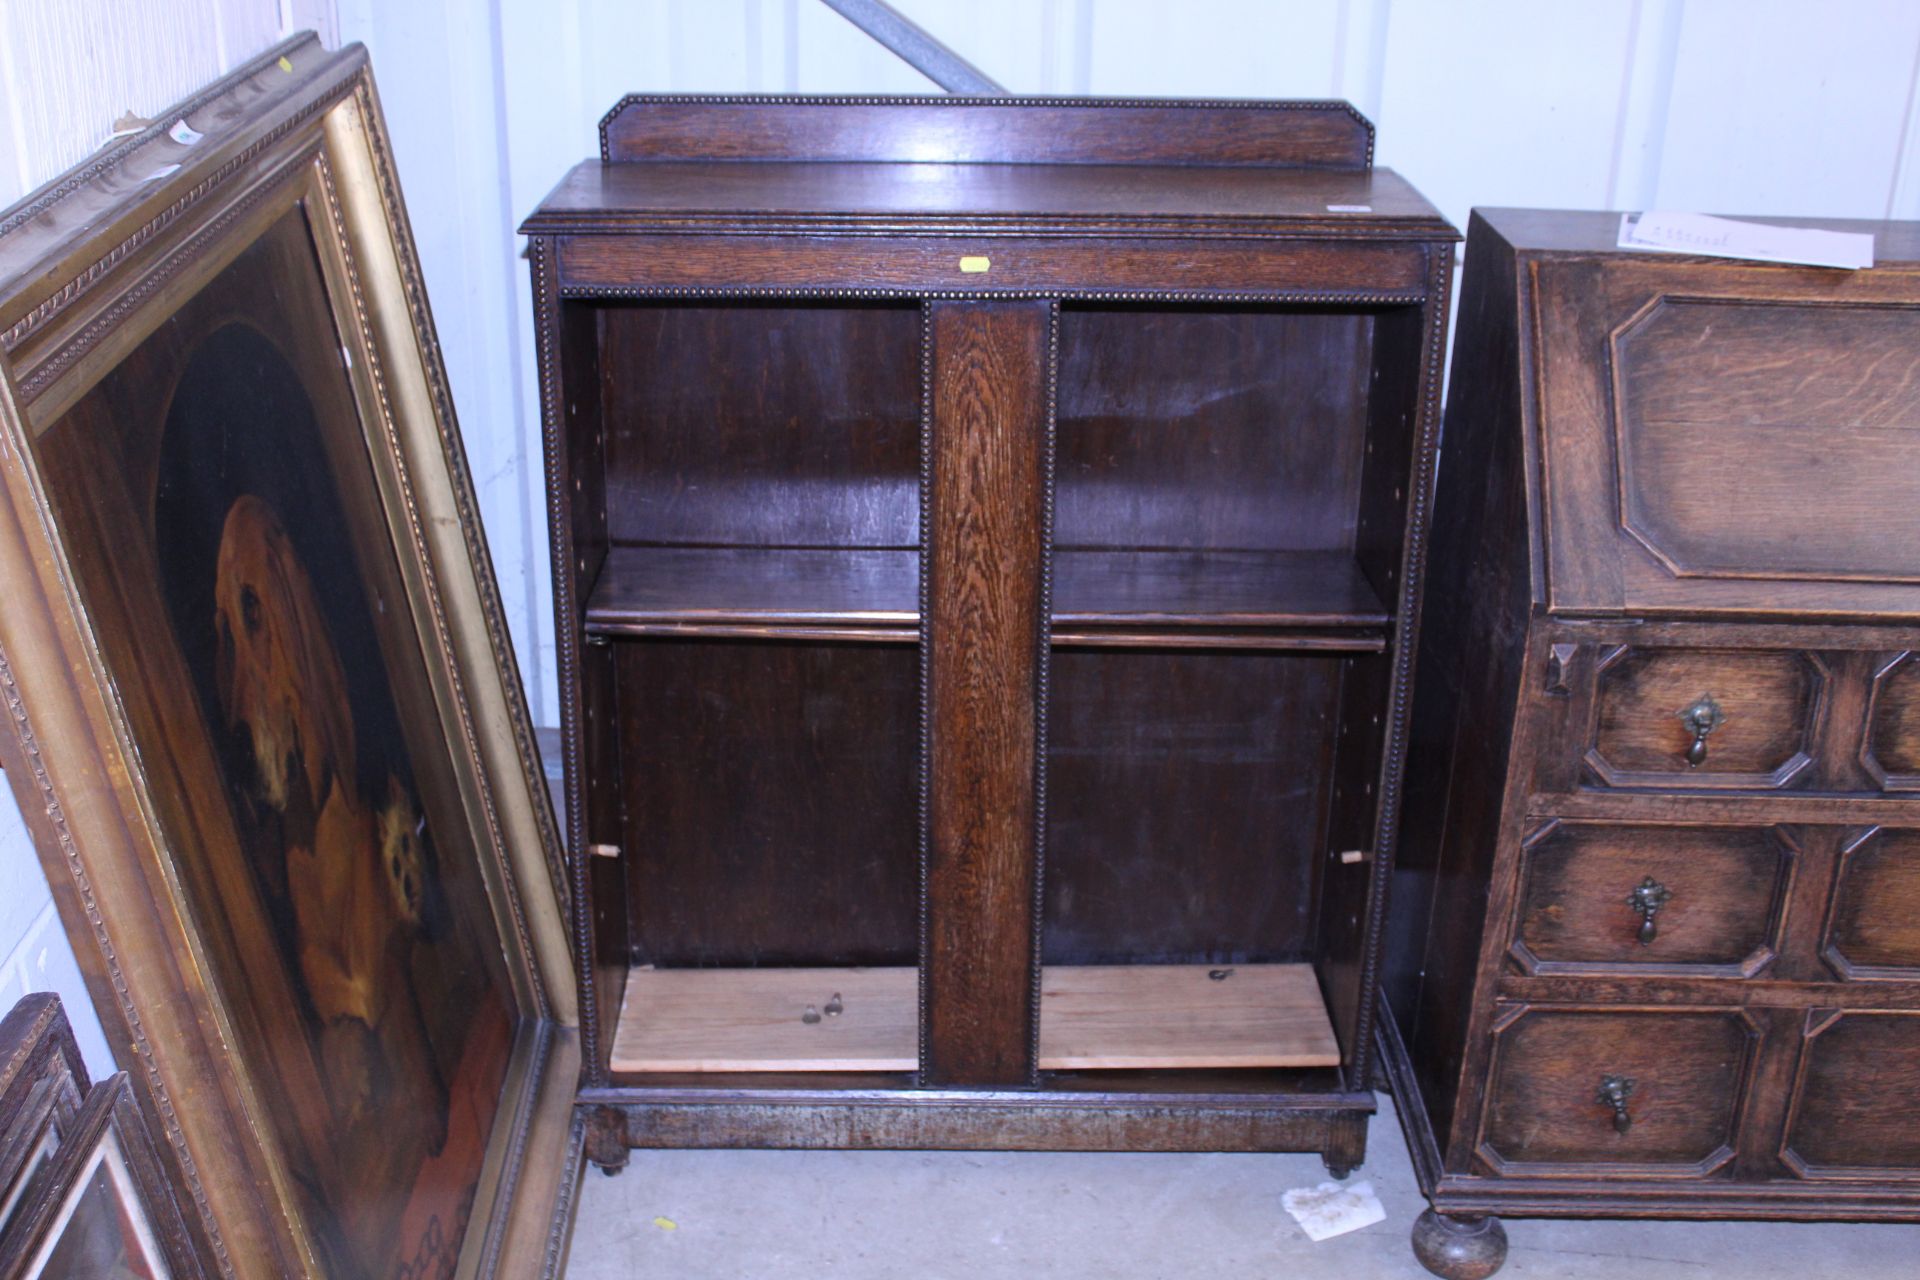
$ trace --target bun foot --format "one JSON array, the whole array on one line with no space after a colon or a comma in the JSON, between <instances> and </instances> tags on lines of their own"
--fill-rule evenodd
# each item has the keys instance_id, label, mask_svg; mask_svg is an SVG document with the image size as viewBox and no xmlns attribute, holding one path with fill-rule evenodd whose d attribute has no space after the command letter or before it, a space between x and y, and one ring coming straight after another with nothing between
<instances>
[{"instance_id":1,"label":"bun foot","mask_svg":"<svg viewBox=\"0 0 1920 1280\"><path fill-rule=\"evenodd\" d=\"M1446 1280L1485 1280L1500 1269L1507 1256L1508 1243L1504 1229L1497 1217L1457 1217L1440 1214L1429 1208L1419 1216L1412 1229L1412 1246L1415 1256L1428 1271Z\"/></svg>"},{"instance_id":2,"label":"bun foot","mask_svg":"<svg viewBox=\"0 0 1920 1280\"><path fill-rule=\"evenodd\" d=\"M1331 1161L1323 1161L1330 1177L1336 1181L1344 1181L1353 1171L1353 1166L1335 1163Z\"/></svg>"}]
</instances>

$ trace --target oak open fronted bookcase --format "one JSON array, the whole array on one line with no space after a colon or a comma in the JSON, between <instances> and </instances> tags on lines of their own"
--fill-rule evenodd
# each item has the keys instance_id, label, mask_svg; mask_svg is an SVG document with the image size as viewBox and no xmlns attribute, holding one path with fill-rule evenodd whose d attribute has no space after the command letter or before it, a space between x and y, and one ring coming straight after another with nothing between
<instances>
[{"instance_id":1,"label":"oak open fronted bookcase","mask_svg":"<svg viewBox=\"0 0 1920 1280\"><path fill-rule=\"evenodd\" d=\"M1317 1150L1342 1171L1363 1155L1379 934L1396 821L1453 230L1399 178L1371 166L1372 128L1345 104L637 97L603 123L603 158L577 167L529 220L554 544L571 898L581 976L591 1155L617 1167L629 1146L728 1145Z\"/></svg>"}]
</instances>

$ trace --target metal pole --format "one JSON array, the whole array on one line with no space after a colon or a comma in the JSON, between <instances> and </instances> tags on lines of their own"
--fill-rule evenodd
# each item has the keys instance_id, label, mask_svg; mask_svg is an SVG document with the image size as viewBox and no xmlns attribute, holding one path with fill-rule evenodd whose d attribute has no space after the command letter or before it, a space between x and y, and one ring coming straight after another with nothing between
<instances>
[{"instance_id":1,"label":"metal pole","mask_svg":"<svg viewBox=\"0 0 1920 1280\"><path fill-rule=\"evenodd\" d=\"M952 93L980 95L1007 95L1008 91L883 0L821 0L825 4L944 89Z\"/></svg>"}]
</instances>

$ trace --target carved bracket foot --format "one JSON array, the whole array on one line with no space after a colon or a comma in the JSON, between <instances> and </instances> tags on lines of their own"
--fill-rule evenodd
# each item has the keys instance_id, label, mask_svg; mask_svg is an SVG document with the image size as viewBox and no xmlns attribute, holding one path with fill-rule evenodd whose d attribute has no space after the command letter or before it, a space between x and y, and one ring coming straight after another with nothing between
<instances>
[{"instance_id":1,"label":"carved bracket foot","mask_svg":"<svg viewBox=\"0 0 1920 1280\"><path fill-rule=\"evenodd\" d=\"M1416 1257L1427 1270L1445 1280L1484 1280L1499 1270L1506 1259L1508 1247L1506 1233L1498 1218L1490 1216L1477 1218L1441 1215L1430 1208L1419 1216L1412 1229L1412 1246Z\"/></svg>"},{"instance_id":2,"label":"carved bracket foot","mask_svg":"<svg viewBox=\"0 0 1920 1280\"><path fill-rule=\"evenodd\" d=\"M1366 1152L1367 1127L1366 1117L1343 1120L1332 1126L1321 1149L1321 1158L1331 1178L1342 1182L1364 1163Z\"/></svg>"},{"instance_id":3,"label":"carved bracket foot","mask_svg":"<svg viewBox=\"0 0 1920 1280\"><path fill-rule=\"evenodd\" d=\"M631 1152L625 1138L624 1119L618 1111L603 1109L596 1112L588 1123L585 1136L584 1151L585 1157L609 1177L624 1171L629 1161Z\"/></svg>"}]
</instances>

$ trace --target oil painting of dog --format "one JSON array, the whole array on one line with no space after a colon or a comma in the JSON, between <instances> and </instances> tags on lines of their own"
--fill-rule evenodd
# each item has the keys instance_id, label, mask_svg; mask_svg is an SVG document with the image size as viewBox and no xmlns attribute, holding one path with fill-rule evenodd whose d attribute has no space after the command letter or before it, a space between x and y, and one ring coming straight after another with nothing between
<instances>
[{"instance_id":1,"label":"oil painting of dog","mask_svg":"<svg viewBox=\"0 0 1920 1280\"><path fill-rule=\"evenodd\" d=\"M222 995L221 1034L241 1059L321 1274L359 1280L416 1280L453 1275L508 1073L516 1022L495 913L386 508L306 215L296 206L204 284L46 432L41 453L133 738L140 743L151 795L205 959Z\"/></svg>"},{"instance_id":2,"label":"oil painting of dog","mask_svg":"<svg viewBox=\"0 0 1920 1280\"><path fill-rule=\"evenodd\" d=\"M420 837L424 824L404 784L390 774L379 797L360 794L353 718L344 671L330 641L314 586L272 507L248 493L228 510L219 549L216 592L217 680L226 726L247 736L265 801L283 812L294 806L312 818L285 850L287 888L296 926L298 963L307 993L321 1021L328 1078L343 1104L340 1124L358 1125L375 1101L377 1063L403 1075L406 1096L428 1100L427 1116L444 1118L445 1089L426 1053L427 1040L409 973L397 958L420 925ZM429 1144L437 1150L444 1135L437 1132Z\"/></svg>"}]
</instances>

